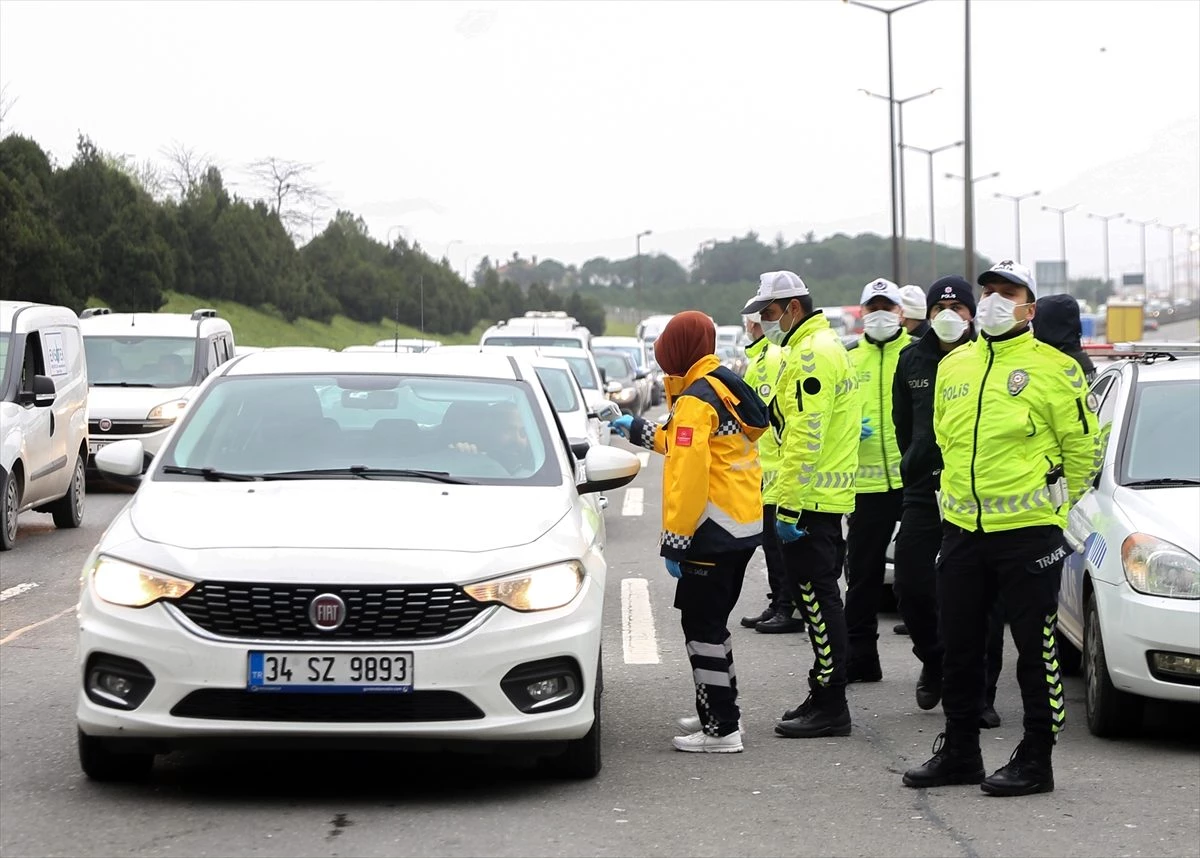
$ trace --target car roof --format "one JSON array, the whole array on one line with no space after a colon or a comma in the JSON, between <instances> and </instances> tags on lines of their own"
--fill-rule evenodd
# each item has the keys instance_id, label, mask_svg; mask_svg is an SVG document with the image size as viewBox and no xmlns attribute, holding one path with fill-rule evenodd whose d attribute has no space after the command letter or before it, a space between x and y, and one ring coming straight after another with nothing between
<instances>
[{"instance_id":1,"label":"car roof","mask_svg":"<svg viewBox=\"0 0 1200 858\"><path fill-rule=\"evenodd\" d=\"M1147 381L1175 381L1200 380L1200 357L1188 355L1179 357L1175 360L1159 359L1151 363L1142 362L1138 364L1138 377L1139 383Z\"/></svg>"},{"instance_id":2,"label":"car roof","mask_svg":"<svg viewBox=\"0 0 1200 858\"><path fill-rule=\"evenodd\" d=\"M593 338L592 342L594 346L599 347L606 345L631 345L642 346L644 342L636 337L630 336L598 336Z\"/></svg>"},{"instance_id":3,"label":"car roof","mask_svg":"<svg viewBox=\"0 0 1200 858\"><path fill-rule=\"evenodd\" d=\"M267 350L238 357L226 364L224 374L229 376L344 373L349 374L390 373L408 375L439 375L499 379L515 379L525 377L518 372L515 359L508 355L473 352L434 351L425 353L278 351Z\"/></svg>"},{"instance_id":4,"label":"car roof","mask_svg":"<svg viewBox=\"0 0 1200 858\"><path fill-rule=\"evenodd\" d=\"M0 332L10 333L17 316L32 308L36 308L40 311L50 311L51 316L62 317L53 323L59 324L67 321L69 316L71 321L78 323L78 318L72 310L63 306L24 301L0 300ZM46 318L41 312L31 318L37 319L40 315L39 321L45 322Z\"/></svg>"},{"instance_id":5,"label":"car roof","mask_svg":"<svg viewBox=\"0 0 1200 858\"><path fill-rule=\"evenodd\" d=\"M228 321L217 317L193 318L190 314L174 313L108 313L81 319L81 329L85 335L103 335L132 334L148 337L196 337L211 330L232 330Z\"/></svg>"}]
</instances>

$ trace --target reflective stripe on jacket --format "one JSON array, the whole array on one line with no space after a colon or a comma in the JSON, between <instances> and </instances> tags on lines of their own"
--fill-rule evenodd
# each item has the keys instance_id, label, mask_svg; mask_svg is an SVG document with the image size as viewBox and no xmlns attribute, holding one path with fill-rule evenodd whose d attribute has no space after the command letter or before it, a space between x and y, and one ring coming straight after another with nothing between
<instances>
[{"instance_id":1,"label":"reflective stripe on jacket","mask_svg":"<svg viewBox=\"0 0 1200 858\"><path fill-rule=\"evenodd\" d=\"M1087 404L1087 386L1082 368L1073 359L1038 341L1027 331L1002 339L982 338L950 352L937 367L934 405L934 432L942 453L941 500L945 519L969 531L995 532L1039 525L1065 527L1068 508L1089 486L1102 460L1097 419ZM1065 474L1069 501L1056 508L1047 485L1047 471L1061 464Z\"/></svg>"},{"instance_id":2,"label":"reflective stripe on jacket","mask_svg":"<svg viewBox=\"0 0 1200 858\"><path fill-rule=\"evenodd\" d=\"M893 383L900 354L913 340L903 329L887 342L877 343L864 336L860 341L858 348L849 353L855 367L862 406L862 417L869 418L873 434L860 442L858 467L856 473L856 492L861 493L877 493L899 488L902 484L900 465L901 458L892 417Z\"/></svg>"},{"instance_id":3,"label":"reflective stripe on jacket","mask_svg":"<svg viewBox=\"0 0 1200 858\"><path fill-rule=\"evenodd\" d=\"M784 342L785 356L779 381L769 407L772 428L782 445L779 476L766 494L765 502L777 505L778 520L794 522L803 510L849 514L854 509L855 479L858 463L861 410L855 372L848 353L819 309L791 331Z\"/></svg>"},{"instance_id":4,"label":"reflective stripe on jacket","mask_svg":"<svg viewBox=\"0 0 1200 858\"><path fill-rule=\"evenodd\" d=\"M762 517L762 474L755 443L768 426L766 407L739 376L722 366L714 354L697 361L684 378L665 378L670 416L662 427L636 417L631 432L632 442L664 454L661 555L675 560L697 560L721 553L754 548L761 543Z\"/></svg>"},{"instance_id":5,"label":"reflective stripe on jacket","mask_svg":"<svg viewBox=\"0 0 1200 858\"><path fill-rule=\"evenodd\" d=\"M785 356L782 348L761 337L745 349L750 363L743 377L748 386L752 388L764 403L769 403L772 399ZM763 476L763 487L764 493L776 479L780 460L780 450L779 443L773 432L767 431L762 434L757 443Z\"/></svg>"}]
</instances>

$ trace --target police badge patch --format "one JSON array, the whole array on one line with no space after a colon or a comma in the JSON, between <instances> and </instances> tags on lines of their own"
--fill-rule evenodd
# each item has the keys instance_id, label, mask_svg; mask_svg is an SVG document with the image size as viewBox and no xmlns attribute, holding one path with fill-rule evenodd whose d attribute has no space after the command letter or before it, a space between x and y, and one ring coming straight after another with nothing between
<instances>
[{"instance_id":1,"label":"police badge patch","mask_svg":"<svg viewBox=\"0 0 1200 858\"><path fill-rule=\"evenodd\" d=\"M771 385L766 383L761 384L758 390L761 397L765 397L771 393Z\"/></svg>"},{"instance_id":2,"label":"police badge patch","mask_svg":"<svg viewBox=\"0 0 1200 858\"><path fill-rule=\"evenodd\" d=\"M1007 388L1010 395L1017 396L1027 385L1029 381L1029 375L1025 370L1019 369L1011 372L1007 381Z\"/></svg>"},{"instance_id":3,"label":"police badge patch","mask_svg":"<svg viewBox=\"0 0 1200 858\"><path fill-rule=\"evenodd\" d=\"M1086 404L1089 411L1096 414L1098 411L1099 403L1095 393L1089 392L1086 398Z\"/></svg>"}]
</instances>

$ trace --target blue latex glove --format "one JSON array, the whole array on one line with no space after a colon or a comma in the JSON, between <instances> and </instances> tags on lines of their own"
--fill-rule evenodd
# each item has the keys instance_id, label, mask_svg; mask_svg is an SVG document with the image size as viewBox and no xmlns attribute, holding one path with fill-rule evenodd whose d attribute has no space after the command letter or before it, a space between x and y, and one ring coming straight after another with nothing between
<instances>
[{"instance_id":1,"label":"blue latex glove","mask_svg":"<svg viewBox=\"0 0 1200 858\"><path fill-rule=\"evenodd\" d=\"M682 570L679 562L673 559L665 558L665 565L668 572L673 578L681 578Z\"/></svg>"},{"instance_id":2,"label":"blue latex glove","mask_svg":"<svg viewBox=\"0 0 1200 858\"><path fill-rule=\"evenodd\" d=\"M870 423L870 418L866 417L862 417L862 424L860 432L860 442L873 436L875 430L873 428Z\"/></svg>"},{"instance_id":3,"label":"blue latex glove","mask_svg":"<svg viewBox=\"0 0 1200 858\"><path fill-rule=\"evenodd\" d=\"M630 415L623 415L614 420L609 424L612 430L628 440L631 436L632 426L634 418Z\"/></svg>"},{"instance_id":4,"label":"blue latex glove","mask_svg":"<svg viewBox=\"0 0 1200 858\"><path fill-rule=\"evenodd\" d=\"M780 541L785 544L794 542L807 535L807 530L797 527L797 524L785 522L777 519L775 523L776 534Z\"/></svg>"}]
</instances>

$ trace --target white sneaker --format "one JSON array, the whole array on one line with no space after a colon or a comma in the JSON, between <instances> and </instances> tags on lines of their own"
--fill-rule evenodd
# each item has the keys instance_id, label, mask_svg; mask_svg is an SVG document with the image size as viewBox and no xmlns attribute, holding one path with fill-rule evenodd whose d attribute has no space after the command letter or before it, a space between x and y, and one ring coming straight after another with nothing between
<instances>
[{"instance_id":1,"label":"white sneaker","mask_svg":"<svg viewBox=\"0 0 1200 858\"><path fill-rule=\"evenodd\" d=\"M702 725L699 716L685 716L677 719L677 725L687 733L694 733L702 730ZM745 735L746 731L743 719L739 718L738 726L740 734Z\"/></svg>"},{"instance_id":2,"label":"white sneaker","mask_svg":"<svg viewBox=\"0 0 1200 858\"><path fill-rule=\"evenodd\" d=\"M673 743L676 750L685 752L704 753L741 753L744 749L741 733L737 732L721 737L711 736L702 731L698 731L687 735L673 738Z\"/></svg>"}]
</instances>

